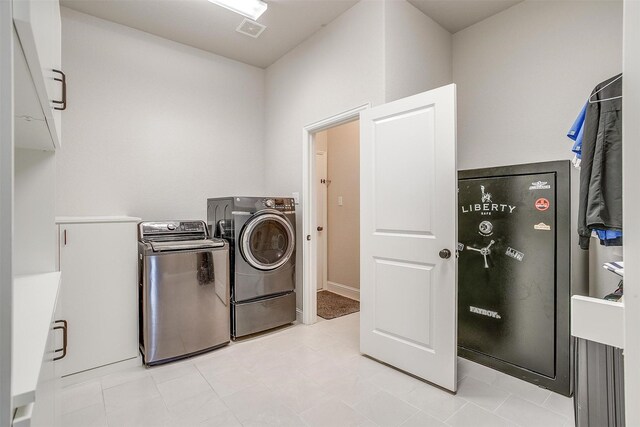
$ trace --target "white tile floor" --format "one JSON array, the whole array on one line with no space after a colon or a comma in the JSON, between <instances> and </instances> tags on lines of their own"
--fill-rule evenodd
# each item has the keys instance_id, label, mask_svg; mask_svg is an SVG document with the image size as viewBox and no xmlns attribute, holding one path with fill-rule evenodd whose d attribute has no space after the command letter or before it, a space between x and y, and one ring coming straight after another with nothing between
<instances>
[{"instance_id":1,"label":"white tile floor","mask_svg":"<svg viewBox=\"0 0 640 427\"><path fill-rule=\"evenodd\" d=\"M237 343L197 358L150 369L139 367L63 388L62 421L64 427L123 426L305 426L316 427L363 426L528 426L573 426L572 403L569 399L465 360L459 362L459 393L455 396L360 355L358 348L359 313L328 321L321 321L311 326L297 325L253 340Z\"/></svg>"}]
</instances>

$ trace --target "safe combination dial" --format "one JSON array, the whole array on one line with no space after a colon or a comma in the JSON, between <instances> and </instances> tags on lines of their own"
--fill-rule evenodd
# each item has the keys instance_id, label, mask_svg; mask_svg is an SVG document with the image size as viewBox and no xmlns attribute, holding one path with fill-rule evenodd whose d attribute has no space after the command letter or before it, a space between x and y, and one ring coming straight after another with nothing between
<instances>
[{"instance_id":1,"label":"safe combination dial","mask_svg":"<svg viewBox=\"0 0 640 427\"><path fill-rule=\"evenodd\" d=\"M496 242L492 239L490 242L486 247L479 249L469 246L468 245L466 249L478 252L484 257L484 268L489 268L487 257L487 256L491 254L491 249L490 251L491 246Z\"/></svg>"}]
</instances>

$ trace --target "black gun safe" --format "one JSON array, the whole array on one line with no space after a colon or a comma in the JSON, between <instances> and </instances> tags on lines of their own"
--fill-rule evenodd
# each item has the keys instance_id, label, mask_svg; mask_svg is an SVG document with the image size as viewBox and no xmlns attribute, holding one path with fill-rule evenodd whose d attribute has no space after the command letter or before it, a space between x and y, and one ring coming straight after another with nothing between
<instances>
[{"instance_id":1,"label":"black gun safe","mask_svg":"<svg viewBox=\"0 0 640 427\"><path fill-rule=\"evenodd\" d=\"M571 368L572 344L570 338L571 248L570 161L550 162L460 171L458 194L458 352L460 356L567 396L572 394Z\"/></svg>"}]
</instances>

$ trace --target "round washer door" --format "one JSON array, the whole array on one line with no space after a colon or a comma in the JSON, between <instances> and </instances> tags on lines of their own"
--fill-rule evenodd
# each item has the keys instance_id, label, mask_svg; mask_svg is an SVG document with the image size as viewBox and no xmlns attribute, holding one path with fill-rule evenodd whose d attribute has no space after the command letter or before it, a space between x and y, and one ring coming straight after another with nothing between
<instances>
[{"instance_id":1,"label":"round washer door","mask_svg":"<svg viewBox=\"0 0 640 427\"><path fill-rule=\"evenodd\" d=\"M286 263L291 257L293 253L295 245L295 238L293 228L287 219L278 213L263 213L255 216L246 223L240 237L241 243L241 252L247 262L254 268L265 271L276 269Z\"/></svg>"}]
</instances>

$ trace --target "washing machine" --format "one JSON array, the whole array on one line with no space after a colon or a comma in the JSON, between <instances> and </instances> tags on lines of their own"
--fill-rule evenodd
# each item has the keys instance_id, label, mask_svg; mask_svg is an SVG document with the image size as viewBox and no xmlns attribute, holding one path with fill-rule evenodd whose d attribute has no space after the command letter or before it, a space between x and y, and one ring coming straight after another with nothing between
<instances>
[{"instance_id":1,"label":"washing machine","mask_svg":"<svg viewBox=\"0 0 640 427\"><path fill-rule=\"evenodd\" d=\"M231 336L235 339L260 332L293 322L296 318L295 269L296 249L295 206L293 198L271 197L236 197L210 198L207 202L207 222L213 236L227 240L230 246L231 290Z\"/></svg>"}]
</instances>

